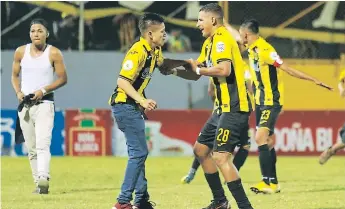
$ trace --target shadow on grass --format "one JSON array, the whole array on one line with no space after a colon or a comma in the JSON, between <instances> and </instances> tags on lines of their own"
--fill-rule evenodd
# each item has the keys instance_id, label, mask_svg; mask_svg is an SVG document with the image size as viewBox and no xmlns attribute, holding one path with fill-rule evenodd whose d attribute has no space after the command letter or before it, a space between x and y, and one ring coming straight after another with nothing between
<instances>
[{"instance_id":1,"label":"shadow on grass","mask_svg":"<svg viewBox=\"0 0 345 209\"><path fill-rule=\"evenodd\" d=\"M345 187L335 187L333 188L326 188L320 189L310 190L307 192L324 192L339 191L345 191Z\"/></svg>"},{"instance_id":2,"label":"shadow on grass","mask_svg":"<svg viewBox=\"0 0 345 209\"><path fill-rule=\"evenodd\" d=\"M345 187L332 187L334 188L329 188L313 189L301 190L289 191L289 193L301 193L306 192L310 193L317 192L324 192L341 191L345 191ZM339 209L344 209L345 209L345 207L341 207L343 208L339 208ZM328 208L331 209L334 209L332 208ZM338 209L338 208L334 208L335 209ZM327 208L325 208L325 209L329 209ZM323 209L323 208L319 208L322 209Z\"/></svg>"},{"instance_id":3,"label":"shadow on grass","mask_svg":"<svg viewBox=\"0 0 345 209\"><path fill-rule=\"evenodd\" d=\"M112 187L113 188L108 187L110 188L87 188L75 189L67 190L56 192L56 194L67 194L71 193L88 192L98 192L109 191L113 191L120 190L120 188L116 188Z\"/></svg>"},{"instance_id":4,"label":"shadow on grass","mask_svg":"<svg viewBox=\"0 0 345 209\"><path fill-rule=\"evenodd\" d=\"M329 207L325 208L323 207L321 208L316 208L319 209L343 209L345 207L335 207L327 208Z\"/></svg>"}]
</instances>

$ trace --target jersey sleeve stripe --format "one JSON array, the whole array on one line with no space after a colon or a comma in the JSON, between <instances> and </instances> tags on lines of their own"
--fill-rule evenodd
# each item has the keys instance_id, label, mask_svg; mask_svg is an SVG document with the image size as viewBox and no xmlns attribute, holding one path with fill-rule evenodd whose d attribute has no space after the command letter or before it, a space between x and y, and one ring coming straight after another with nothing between
<instances>
[{"instance_id":1,"label":"jersey sleeve stripe","mask_svg":"<svg viewBox=\"0 0 345 209\"><path fill-rule=\"evenodd\" d=\"M119 77L126 80L130 82L132 82L132 80L122 75L119 75Z\"/></svg>"},{"instance_id":2,"label":"jersey sleeve stripe","mask_svg":"<svg viewBox=\"0 0 345 209\"><path fill-rule=\"evenodd\" d=\"M217 60L217 64L219 64L221 62L227 61L231 62L231 59L227 58L222 58Z\"/></svg>"}]
</instances>

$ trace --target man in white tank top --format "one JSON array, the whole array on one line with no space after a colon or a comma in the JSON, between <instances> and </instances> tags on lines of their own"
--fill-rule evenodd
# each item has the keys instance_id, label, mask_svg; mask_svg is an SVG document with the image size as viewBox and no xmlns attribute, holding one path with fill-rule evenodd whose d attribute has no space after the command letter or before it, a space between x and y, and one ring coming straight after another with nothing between
<instances>
[{"instance_id":1,"label":"man in white tank top","mask_svg":"<svg viewBox=\"0 0 345 209\"><path fill-rule=\"evenodd\" d=\"M28 155L36 188L35 193L48 194L50 174L50 159L51 161L50 147L54 122L54 95L53 91L61 87L67 83L67 76L62 54L60 50L46 43L49 33L46 22L42 19L34 19L30 25L30 38L32 43L18 47L14 55L12 74L12 84L19 102L25 106L18 109L18 115L21 129L24 137L26 146L28 150ZM58 78L54 81L54 72Z\"/></svg>"}]
</instances>

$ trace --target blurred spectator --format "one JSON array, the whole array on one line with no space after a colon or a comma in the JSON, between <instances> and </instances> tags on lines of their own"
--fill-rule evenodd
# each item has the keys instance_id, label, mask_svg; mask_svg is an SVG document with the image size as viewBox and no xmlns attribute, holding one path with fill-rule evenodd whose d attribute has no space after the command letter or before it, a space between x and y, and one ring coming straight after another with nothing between
<instances>
[{"instance_id":1,"label":"blurred spectator","mask_svg":"<svg viewBox=\"0 0 345 209\"><path fill-rule=\"evenodd\" d=\"M291 39L292 43L293 49L292 53L293 57L298 58L308 58L315 59L317 56L316 47L312 41L307 40L303 40Z\"/></svg>"},{"instance_id":2,"label":"blurred spectator","mask_svg":"<svg viewBox=\"0 0 345 209\"><path fill-rule=\"evenodd\" d=\"M118 31L120 42L120 51L127 51L134 41L137 33L136 16L135 16L132 14L127 14L123 15L118 15L113 18L113 24L116 24L120 26L119 30Z\"/></svg>"},{"instance_id":3,"label":"blurred spectator","mask_svg":"<svg viewBox=\"0 0 345 209\"><path fill-rule=\"evenodd\" d=\"M183 34L182 35L182 31L179 29L173 29L168 37L168 51L171 52L188 52L192 51L191 44L191 42L189 38Z\"/></svg>"},{"instance_id":4,"label":"blurred spectator","mask_svg":"<svg viewBox=\"0 0 345 209\"><path fill-rule=\"evenodd\" d=\"M66 13L62 13L61 18L62 16L62 20L59 22L54 22L53 25L53 32L56 39L57 39L59 44L59 48L67 50L77 49L78 43L78 24L76 23L77 19L77 17L72 15L67 15Z\"/></svg>"},{"instance_id":5,"label":"blurred spectator","mask_svg":"<svg viewBox=\"0 0 345 209\"><path fill-rule=\"evenodd\" d=\"M15 5L12 3L7 1L5 3L4 1L4 6L2 7L3 13L4 15L5 13L5 18L3 20L2 24L5 24L3 25L8 26L10 22L13 11L14 13L14 9Z\"/></svg>"},{"instance_id":6,"label":"blurred spectator","mask_svg":"<svg viewBox=\"0 0 345 209\"><path fill-rule=\"evenodd\" d=\"M79 17L74 16L65 14L66 13L62 13L61 18L62 16L62 21L54 21L53 26L53 30L55 38L58 40L58 44L59 48L70 50L76 50L78 49L79 27ZM94 49L98 47L95 45L95 38L94 21L92 20L85 20L84 27L84 48L85 50Z\"/></svg>"},{"instance_id":7,"label":"blurred spectator","mask_svg":"<svg viewBox=\"0 0 345 209\"><path fill-rule=\"evenodd\" d=\"M84 49L86 50L90 49L94 49L94 34L95 32L93 26L93 20L85 20L84 33Z\"/></svg>"}]
</instances>

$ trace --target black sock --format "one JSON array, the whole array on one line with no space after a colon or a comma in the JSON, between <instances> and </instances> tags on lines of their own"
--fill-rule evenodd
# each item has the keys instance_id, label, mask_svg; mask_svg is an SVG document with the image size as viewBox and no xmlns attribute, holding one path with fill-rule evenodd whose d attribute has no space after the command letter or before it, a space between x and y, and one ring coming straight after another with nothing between
<instances>
[{"instance_id":1,"label":"black sock","mask_svg":"<svg viewBox=\"0 0 345 209\"><path fill-rule=\"evenodd\" d=\"M251 203L249 201L242 185L241 180L242 179L240 179L230 182L228 182L227 185L229 189L237 203L239 209L252 209Z\"/></svg>"},{"instance_id":2,"label":"black sock","mask_svg":"<svg viewBox=\"0 0 345 209\"><path fill-rule=\"evenodd\" d=\"M205 172L205 177L208 183L213 195L215 201L222 201L226 199L224 192L219 175L219 172L218 172L211 174L206 174Z\"/></svg>"},{"instance_id":3,"label":"black sock","mask_svg":"<svg viewBox=\"0 0 345 209\"><path fill-rule=\"evenodd\" d=\"M245 149L241 147L236 154L234 158L233 163L237 169L239 171L241 167L242 167L246 160L248 155L248 150Z\"/></svg>"},{"instance_id":4,"label":"black sock","mask_svg":"<svg viewBox=\"0 0 345 209\"><path fill-rule=\"evenodd\" d=\"M192 169L197 170L199 168L200 164L197 158L194 158L194 160L192 164Z\"/></svg>"},{"instance_id":5,"label":"black sock","mask_svg":"<svg viewBox=\"0 0 345 209\"><path fill-rule=\"evenodd\" d=\"M271 173L270 178L270 182L274 184L278 184L278 181L276 171L276 166L277 158L275 149L273 149L275 148L271 149L270 153L272 161Z\"/></svg>"},{"instance_id":6,"label":"black sock","mask_svg":"<svg viewBox=\"0 0 345 209\"><path fill-rule=\"evenodd\" d=\"M258 147L259 151L259 159L260 163L261 171L263 177L263 181L267 184L269 185L269 177L271 176L271 172L272 160L271 158L269 149L267 144L265 144Z\"/></svg>"}]
</instances>

